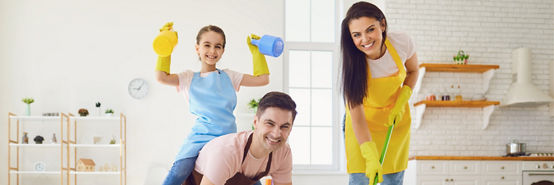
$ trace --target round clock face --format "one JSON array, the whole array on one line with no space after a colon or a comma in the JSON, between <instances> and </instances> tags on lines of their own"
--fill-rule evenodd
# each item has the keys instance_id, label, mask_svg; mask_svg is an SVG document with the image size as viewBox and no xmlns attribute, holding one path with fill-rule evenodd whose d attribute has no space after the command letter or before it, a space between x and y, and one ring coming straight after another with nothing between
<instances>
[{"instance_id":1,"label":"round clock face","mask_svg":"<svg viewBox=\"0 0 554 185\"><path fill-rule=\"evenodd\" d=\"M136 99L140 99L145 97L148 93L149 88L147 83L144 79L136 78L129 82L128 89L129 95L134 98Z\"/></svg>"},{"instance_id":2,"label":"round clock face","mask_svg":"<svg viewBox=\"0 0 554 185\"><path fill-rule=\"evenodd\" d=\"M37 171L44 171L45 169L45 163L41 161L38 161L34 163L34 170Z\"/></svg>"}]
</instances>

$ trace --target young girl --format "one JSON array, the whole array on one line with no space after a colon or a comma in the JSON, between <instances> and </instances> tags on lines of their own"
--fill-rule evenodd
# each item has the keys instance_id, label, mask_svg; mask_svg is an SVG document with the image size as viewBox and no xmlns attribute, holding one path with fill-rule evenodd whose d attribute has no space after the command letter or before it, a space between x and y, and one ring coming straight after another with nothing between
<instances>
[{"instance_id":1,"label":"young girl","mask_svg":"<svg viewBox=\"0 0 554 185\"><path fill-rule=\"evenodd\" d=\"M217 69L216 64L221 58L224 52L226 42L223 30L217 26L209 25L200 29L197 35L195 48L202 66L199 72L193 72L189 70L176 74L169 74L170 56L159 56L156 68L156 73L157 79L160 83L177 87L178 90L183 93L189 104L190 110L197 118L190 134L182 145L173 165L163 184L166 185L181 185L194 168L196 159L201 148L209 141L216 137L236 132L235 118L233 112L236 105L236 96L235 91L239 90L240 86L260 86L268 84L269 80L269 74L265 57L259 52L257 47L250 44L250 39L260 39L255 34L247 38L247 43L252 54L254 67L254 75L244 74L227 69ZM169 31L173 32L172 24L166 24L160 31ZM154 45L156 48L156 42L157 38Z\"/></svg>"},{"instance_id":2,"label":"young girl","mask_svg":"<svg viewBox=\"0 0 554 185\"><path fill-rule=\"evenodd\" d=\"M363 185L372 184L376 175L381 185L402 184L404 171L407 167L411 119L409 109L408 102L417 79L418 73L418 63L413 43L410 37L401 33L387 32L387 22L382 11L373 4L365 2L358 2L350 7L341 25L341 45L343 58L342 81L343 92L347 106L345 124L345 143L347 158L347 171L350 175L350 185ZM386 157L381 167L379 163L380 152L384 144L388 128L395 123Z\"/></svg>"}]
</instances>

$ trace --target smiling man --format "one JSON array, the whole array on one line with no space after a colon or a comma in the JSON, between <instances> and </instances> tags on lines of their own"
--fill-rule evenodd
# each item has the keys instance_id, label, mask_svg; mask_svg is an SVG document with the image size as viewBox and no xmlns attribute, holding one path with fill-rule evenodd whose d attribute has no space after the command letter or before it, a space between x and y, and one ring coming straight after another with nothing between
<instances>
[{"instance_id":1,"label":"smiling man","mask_svg":"<svg viewBox=\"0 0 554 185\"><path fill-rule=\"evenodd\" d=\"M292 159L290 147L286 142L291 131L296 114L296 105L289 95L279 92L269 92L260 101L256 115L254 119L255 131L245 131L237 133L225 135L214 139L205 145L199 154L194 171L184 184L187 185L252 185L259 181L259 179L267 175L271 176L275 185L292 185Z\"/></svg>"}]
</instances>

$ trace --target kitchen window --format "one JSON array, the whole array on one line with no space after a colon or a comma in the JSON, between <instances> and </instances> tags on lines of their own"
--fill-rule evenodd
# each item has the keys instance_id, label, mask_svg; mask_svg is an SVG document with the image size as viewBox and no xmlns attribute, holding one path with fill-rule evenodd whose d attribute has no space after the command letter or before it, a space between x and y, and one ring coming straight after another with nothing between
<instances>
[{"instance_id":1,"label":"kitchen window","mask_svg":"<svg viewBox=\"0 0 554 185\"><path fill-rule=\"evenodd\" d=\"M342 105L337 89L339 58L338 27L337 8L338 3L334 0L285 0L285 36L284 67L284 88L296 102L298 114L288 142L292 150L294 169L307 170L337 170L341 167L339 163L342 150L342 131L340 126Z\"/></svg>"}]
</instances>

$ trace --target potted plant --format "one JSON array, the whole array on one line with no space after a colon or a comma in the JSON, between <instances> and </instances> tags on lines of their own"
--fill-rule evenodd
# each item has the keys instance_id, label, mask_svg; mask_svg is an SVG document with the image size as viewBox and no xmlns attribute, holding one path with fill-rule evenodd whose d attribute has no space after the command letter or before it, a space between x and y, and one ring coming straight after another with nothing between
<instances>
[{"instance_id":1,"label":"potted plant","mask_svg":"<svg viewBox=\"0 0 554 185\"><path fill-rule=\"evenodd\" d=\"M30 116L31 115L30 110L30 103L31 105L34 101L34 99L32 98L27 97L29 98L23 98L22 101L23 102L26 104L27 104L26 113L27 116Z\"/></svg>"},{"instance_id":2,"label":"potted plant","mask_svg":"<svg viewBox=\"0 0 554 185\"><path fill-rule=\"evenodd\" d=\"M257 110L259 103L259 102L261 98L257 100L255 99L250 100L249 104L248 102L248 107L251 111L255 113Z\"/></svg>"},{"instance_id":3,"label":"potted plant","mask_svg":"<svg viewBox=\"0 0 554 185\"><path fill-rule=\"evenodd\" d=\"M469 55L466 55L464 51L463 50L459 50L456 56L453 57L454 63L457 64L466 64L468 63Z\"/></svg>"},{"instance_id":4,"label":"potted plant","mask_svg":"<svg viewBox=\"0 0 554 185\"><path fill-rule=\"evenodd\" d=\"M111 116L115 113L114 112L112 109L107 109L105 112L105 115L107 116Z\"/></svg>"},{"instance_id":5,"label":"potted plant","mask_svg":"<svg viewBox=\"0 0 554 185\"><path fill-rule=\"evenodd\" d=\"M97 110L97 116L101 116L101 103L100 102L96 102L95 105L95 106Z\"/></svg>"},{"instance_id":6,"label":"potted plant","mask_svg":"<svg viewBox=\"0 0 554 185\"><path fill-rule=\"evenodd\" d=\"M78 114L82 117L86 117L89 113L87 109L83 108L82 108L78 110Z\"/></svg>"}]
</instances>

